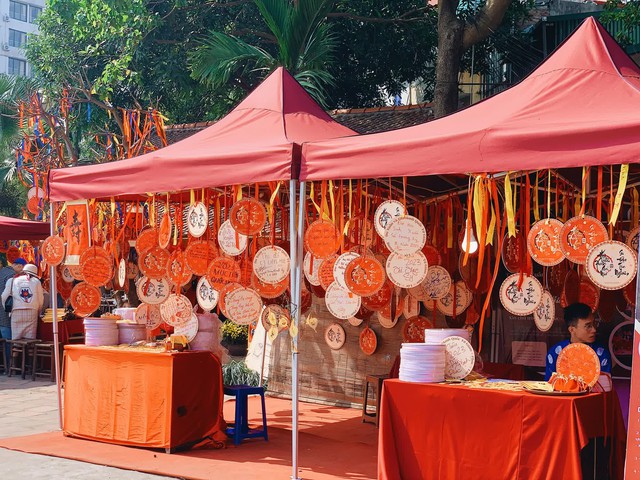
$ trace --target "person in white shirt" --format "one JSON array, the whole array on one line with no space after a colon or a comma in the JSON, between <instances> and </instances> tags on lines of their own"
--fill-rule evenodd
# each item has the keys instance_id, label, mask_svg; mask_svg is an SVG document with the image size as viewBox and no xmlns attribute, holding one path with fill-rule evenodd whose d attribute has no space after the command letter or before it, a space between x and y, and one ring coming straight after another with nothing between
<instances>
[{"instance_id":1,"label":"person in white shirt","mask_svg":"<svg viewBox=\"0 0 640 480\"><path fill-rule=\"evenodd\" d=\"M21 274L8 281L1 296L3 307L9 297L13 296L13 306L10 314L11 318L11 327L12 339L36 339L38 316L44 302L43 288L38 277L38 269L36 265L32 264L28 264L24 266Z\"/></svg>"}]
</instances>

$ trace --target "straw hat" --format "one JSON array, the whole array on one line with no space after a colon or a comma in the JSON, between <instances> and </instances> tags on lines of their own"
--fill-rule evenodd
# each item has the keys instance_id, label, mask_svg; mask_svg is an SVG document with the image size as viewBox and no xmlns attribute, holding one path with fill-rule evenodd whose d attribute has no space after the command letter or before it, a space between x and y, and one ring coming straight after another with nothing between
<instances>
[{"instance_id":1,"label":"straw hat","mask_svg":"<svg viewBox=\"0 0 640 480\"><path fill-rule=\"evenodd\" d=\"M38 268L36 265L32 264L26 264L23 269L23 273L27 273L33 276L38 277Z\"/></svg>"}]
</instances>

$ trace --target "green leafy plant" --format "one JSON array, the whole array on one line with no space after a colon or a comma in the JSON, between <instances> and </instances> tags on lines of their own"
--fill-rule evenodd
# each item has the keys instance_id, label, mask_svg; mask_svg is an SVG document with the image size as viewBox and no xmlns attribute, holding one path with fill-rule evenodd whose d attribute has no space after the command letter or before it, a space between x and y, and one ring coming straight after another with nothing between
<instances>
[{"instance_id":1,"label":"green leafy plant","mask_svg":"<svg viewBox=\"0 0 640 480\"><path fill-rule=\"evenodd\" d=\"M224 385L241 385L258 386L259 384L260 377L259 373L252 370L247 367L243 361L232 361L222 367L223 373L223 381ZM266 390L266 381L262 383Z\"/></svg>"},{"instance_id":2,"label":"green leafy plant","mask_svg":"<svg viewBox=\"0 0 640 480\"><path fill-rule=\"evenodd\" d=\"M239 343L246 342L248 338L248 325L240 325L236 324L230 320L225 320L222 326L222 330L223 340L232 343Z\"/></svg>"}]
</instances>

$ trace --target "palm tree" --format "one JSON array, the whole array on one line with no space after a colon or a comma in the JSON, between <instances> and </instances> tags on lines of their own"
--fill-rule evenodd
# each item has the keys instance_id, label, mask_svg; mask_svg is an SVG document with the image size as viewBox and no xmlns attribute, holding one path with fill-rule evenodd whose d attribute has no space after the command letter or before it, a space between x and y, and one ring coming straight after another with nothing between
<instances>
[{"instance_id":1,"label":"palm tree","mask_svg":"<svg viewBox=\"0 0 640 480\"><path fill-rule=\"evenodd\" d=\"M212 30L199 47L192 52L190 61L193 77L205 82L214 88L219 88L227 84L232 77L240 78L252 71L263 71L268 73L281 65L288 70L317 101L324 103L327 95L326 88L333 85L333 77L327 69L333 59L333 54L337 41L325 19L334 6L334 0L254 0L264 21L274 37L278 52L277 58L261 47L251 45L235 36Z\"/></svg>"}]
</instances>

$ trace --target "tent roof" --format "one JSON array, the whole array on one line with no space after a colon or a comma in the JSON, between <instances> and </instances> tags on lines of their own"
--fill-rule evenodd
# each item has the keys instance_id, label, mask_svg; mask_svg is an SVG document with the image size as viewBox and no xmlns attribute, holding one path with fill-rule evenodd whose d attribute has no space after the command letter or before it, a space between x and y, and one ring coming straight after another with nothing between
<instances>
[{"instance_id":1,"label":"tent roof","mask_svg":"<svg viewBox=\"0 0 640 480\"><path fill-rule=\"evenodd\" d=\"M18 219L10 217L0 216L0 240L38 240L47 238L50 234L50 227L49 223Z\"/></svg>"},{"instance_id":2,"label":"tent roof","mask_svg":"<svg viewBox=\"0 0 640 480\"><path fill-rule=\"evenodd\" d=\"M163 192L248 183L283 180L297 177L296 165L299 157L299 146L304 142L356 134L351 130L337 123L312 99L295 79L282 68L278 68L244 100L225 117L211 126L184 140L150 153L134 158L110 163L51 170L50 175L50 199L54 201L134 195L149 192Z\"/></svg>"},{"instance_id":3,"label":"tent roof","mask_svg":"<svg viewBox=\"0 0 640 480\"><path fill-rule=\"evenodd\" d=\"M390 132L309 143L303 146L300 180L306 180L439 175L574 167L638 162L640 141L640 70L595 18L588 18L552 55L524 80L510 89L457 113L426 124Z\"/></svg>"}]
</instances>

